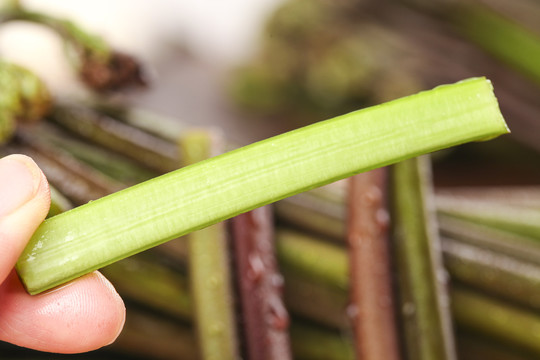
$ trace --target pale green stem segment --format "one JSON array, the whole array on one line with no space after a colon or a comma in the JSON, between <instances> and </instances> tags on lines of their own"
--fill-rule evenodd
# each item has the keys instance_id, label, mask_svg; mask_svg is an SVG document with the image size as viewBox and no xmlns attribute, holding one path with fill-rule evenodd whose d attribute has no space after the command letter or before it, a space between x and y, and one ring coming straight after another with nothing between
<instances>
[{"instance_id":1,"label":"pale green stem segment","mask_svg":"<svg viewBox=\"0 0 540 360\"><path fill-rule=\"evenodd\" d=\"M507 202L494 204L491 200L477 200L446 197L442 197L437 202L440 213L447 216L468 221L513 233L518 235L540 240L540 206L534 207L514 205Z\"/></svg>"},{"instance_id":2,"label":"pale green stem segment","mask_svg":"<svg viewBox=\"0 0 540 360\"><path fill-rule=\"evenodd\" d=\"M298 193L365 171L400 161L411 157L467 142L495 137L509 131L501 114L490 82L484 78L474 78L354 112L270 138L158 177L48 219L39 227L17 263L19 276L29 292L35 294L58 285L136 253L239 214Z\"/></svg>"},{"instance_id":3,"label":"pale green stem segment","mask_svg":"<svg viewBox=\"0 0 540 360\"><path fill-rule=\"evenodd\" d=\"M278 239L277 246L277 253L282 266L289 269L294 267L294 272L302 276L313 278L326 285L331 286L336 286L343 290L347 290L349 286L349 279L342 276L347 273L349 269L347 257L339 247L322 241L313 241L313 237L293 231L280 230L276 235Z\"/></svg>"},{"instance_id":4,"label":"pale green stem segment","mask_svg":"<svg viewBox=\"0 0 540 360\"><path fill-rule=\"evenodd\" d=\"M202 359L209 360L215 359L234 360L239 358L232 284L230 275L228 239L227 239L225 223L221 222L192 233L188 236L189 246L189 270L190 284L194 308L194 317ZM180 144L185 164L190 165L211 157L213 153L219 151L217 142L221 139L206 130L192 130L185 133L180 140Z\"/></svg>"}]
</instances>

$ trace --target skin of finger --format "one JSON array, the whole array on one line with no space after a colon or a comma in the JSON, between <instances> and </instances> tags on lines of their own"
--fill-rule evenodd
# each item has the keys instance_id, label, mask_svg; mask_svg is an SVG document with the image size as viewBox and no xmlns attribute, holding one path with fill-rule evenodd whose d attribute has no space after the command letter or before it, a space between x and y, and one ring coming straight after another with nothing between
<instances>
[{"instance_id":1,"label":"skin of finger","mask_svg":"<svg viewBox=\"0 0 540 360\"><path fill-rule=\"evenodd\" d=\"M26 163L30 167L35 167L35 172L39 174L39 184L35 193L27 202L12 213L0 218L0 257L0 283L4 280L14 266L21 252L36 229L46 216L48 212L50 204L50 192L47 180L41 171L37 166L30 158L19 155Z\"/></svg>"},{"instance_id":2,"label":"skin of finger","mask_svg":"<svg viewBox=\"0 0 540 360\"><path fill-rule=\"evenodd\" d=\"M0 339L21 346L43 351L59 353L76 353L94 350L113 342L119 334L125 321L125 307L122 300L113 287L99 272L91 273L54 290L35 296L27 295L15 272L12 272L0 288Z\"/></svg>"}]
</instances>

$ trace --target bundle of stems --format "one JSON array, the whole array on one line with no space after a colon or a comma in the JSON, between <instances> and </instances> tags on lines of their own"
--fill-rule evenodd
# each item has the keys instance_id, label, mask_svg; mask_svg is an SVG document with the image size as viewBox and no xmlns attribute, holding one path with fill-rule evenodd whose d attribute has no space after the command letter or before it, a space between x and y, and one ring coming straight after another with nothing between
<instances>
[{"instance_id":1,"label":"bundle of stems","mask_svg":"<svg viewBox=\"0 0 540 360\"><path fill-rule=\"evenodd\" d=\"M294 315L309 319L314 322L336 329L347 329L347 321L346 317L347 291L342 284L348 282L348 271L345 265L347 261L345 249L325 243L323 239L313 239L309 235L288 231L278 231L278 256L281 260L285 280L286 306ZM458 327L473 330L485 336L490 336L519 348L525 346L515 337L526 336L532 325L524 320L521 324L520 332L512 337L505 332L505 326L499 327L497 331L491 331L491 326L484 327L484 312L480 312L473 322L468 316L460 315L460 309L455 308L453 314ZM488 291L474 282L474 277L482 277L486 272L480 268L471 268L472 280L463 275L458 266L452 264L452 262L462 262L467 265L468 258L461 254L453 254L447 248L456 241L443 239L443 247L447 268L453 281L458 281L479 290ZM323 281L319 275L321 271L318 259L327 258L331 247L337 255L341 253L342 264L330 272L336 274ZM171 314L175 312L153 303L147 294L156 291L155 284L147 287L139 281L136 286L140 295L147 296L137 300ZM534 294L537 284L527 280L523 273L515 273L513 279L519 279L521 292L513 298L519 300L525 292ZM500 295L500 291L506 291L506 296L511 298L515 287L508 287L501 283L497 284L501 290L497 293L492 292L487 304L492 298ZM138 297L123 290L122 283L131 277L123 276L120 280L112 279L123 294L129 298ZM297 264L291 263L299 252L310 254L314 261L302 261ZM466 293L464 298L459 296L457 306L465 305L476 299L475 294ZM510 306L503 304L500 311L501 316L511 315L514 308L520 308L519 305ZM519 311L524 319L533 319L536 315L530 310L530 305ZM180 307L181 303L178 296L169 298L165 294L162 302L175 303ZM162 283L163 276L149 275L157 283ZM182 318L188 321L191 313L188 306ZM292 347L299 346L292 330ZM142 269L142 265L131 265L128 269ZM177 280L169 285L178 287L181 282ZM170 291L160 291L164 294L171 293ZM343 351L348 347L342 343ZM133 257L123 261L133 261ZM492 264L493 269L500 264ZM106 267L106 274L111 276ZM112 266L120 266L121 262ZM453 286L451 293L454 294Z\"/></svg>"},{"instance_id":2,"label":"bundle of stems","mask_svg":"<svg viewBox=\"0 0 540 360\"><path fill-rule=\"evenodd\" d=\"M174 144L164 141L148 133L110 118L106 115L91 110L85 107L73 105L69 106L56 107L50 117L52 121L80 136L95 143L132 159L156 172L163 173L177 169L181 165L178 156L179 152Z\"/></svg>"}]
</instances>

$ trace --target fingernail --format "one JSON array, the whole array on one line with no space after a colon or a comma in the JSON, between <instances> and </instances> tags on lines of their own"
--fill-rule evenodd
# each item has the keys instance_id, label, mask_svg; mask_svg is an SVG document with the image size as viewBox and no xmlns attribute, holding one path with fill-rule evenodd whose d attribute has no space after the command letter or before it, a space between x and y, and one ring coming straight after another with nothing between
<instances>
[{"instance_id":1,"label":"fingernail","mask_svg":"<svg viewBox=\"0 0 540 360\"><path fill-rule=\"evenodd\" d=\"M0 159L0 218L9 214L16 210L32 198L35 194L39 186L41 179L41 174L38 168L31 159L23 155L10 155Z\"/></svg>"}]
</instances>

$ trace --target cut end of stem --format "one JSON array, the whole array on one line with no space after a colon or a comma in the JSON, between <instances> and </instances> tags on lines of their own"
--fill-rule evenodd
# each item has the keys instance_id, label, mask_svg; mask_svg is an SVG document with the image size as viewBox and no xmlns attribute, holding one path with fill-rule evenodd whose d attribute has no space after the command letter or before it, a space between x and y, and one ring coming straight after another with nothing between
<instances>
[{"instance_id":1,"label":"cut end of stem","mask_svg":"<svg viewBox=\"0 0 540 360\"><path fill-rule=\"evenodd\" d=\"M493 134L474 140L477 141L487 141L495 138L501 135L510 133L511 131L506 122L500 110L499 104L494 92L494 87L491 81L484 77L475 77L459 81L455 84L447 84L438 86L434 90L440 89L444 91L444 90L453 86L462 86L464 92L472 99L477 98L478 112L482 106L482 111L488 110L490 111L485 113L486 118L491 116L493 124Z\"/></svg>"}]
</instances>

